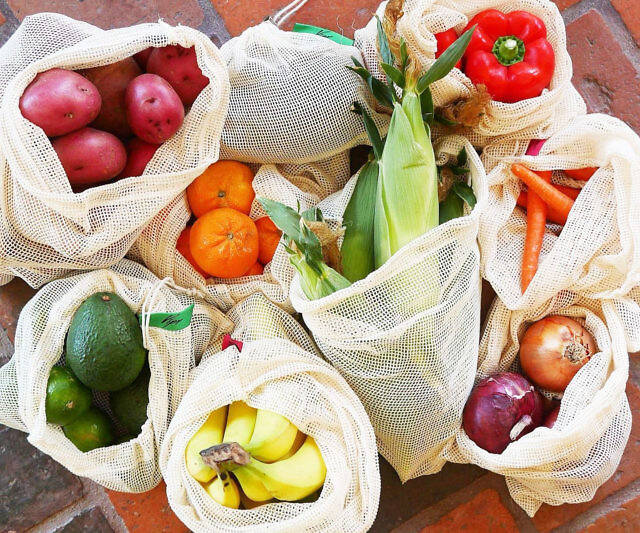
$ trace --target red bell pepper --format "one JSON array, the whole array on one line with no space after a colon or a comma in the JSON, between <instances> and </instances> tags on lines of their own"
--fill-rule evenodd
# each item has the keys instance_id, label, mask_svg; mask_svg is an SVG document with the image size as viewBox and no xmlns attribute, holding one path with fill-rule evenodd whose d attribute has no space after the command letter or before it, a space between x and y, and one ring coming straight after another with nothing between
<instances>
[{"instance_id":1,"label":"red bell pepper","mask_svg":"<svg viewBox=\"0 0 640 533\"><path fill-rule=\"evenodd\" d=\"M458 36L455 29L451 28L451 29L435 34L435 36L437 43L437 49L435 55L436 59L452 44L457 40ZM459 60L454 67L460 69L461 67L462 60Z\"/></svg>"},{"instance_id":2,"label":"red bell pepper","mask_svg":"<svg viewBox=\"0 0 640 533\"><path fill-rule=\"evenodd\" d=\"M478 24L464 56L464 71L474 84L484 84L494 100L511 103L538 96L548 87L554 72L555 64L555 57L553 49L546 37L546 26L540 18L525 11L514 11L506 14L494 9L489 9L474 16L464 31Z\"/></svg>"}]
</instances>

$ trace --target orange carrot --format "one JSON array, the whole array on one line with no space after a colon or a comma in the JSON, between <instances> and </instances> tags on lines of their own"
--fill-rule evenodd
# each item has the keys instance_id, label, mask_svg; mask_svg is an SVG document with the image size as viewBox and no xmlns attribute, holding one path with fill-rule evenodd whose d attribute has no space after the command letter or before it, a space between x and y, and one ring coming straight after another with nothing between
<instances>
[{"instance_id":1,"label":"orange carrot","mask_svg":"<svg viewBox=\"0 0 640 533\"><path fill-rule=\"evenodd\" d=\"M555 224L562 225L566 224L566 218L563 218L558 212L551 208L547 206L547 221ZM517 205L526 209L527 208L528 194L526 191L521 191L518 197L517 201Z\"/></svg>"},{"instance_id":2,"label":"orange carrot","mask_svg":"<svg viewBox=\"0 0 640 533\"><path fill-rule=\"evenodd\" d=\"M569 169L564 171L566 175L573 179L584 181L589 180L594 173L598 170L598 167L585 167L587 168L573 169Z\"/></svg>"},{"instance_id":3,"label":"orange carrot","mask_svg":"<svg viewBox=\"0 0 640 533\"><path fill-rule=\"evenodd\" d=\"M547 206L540 196L531 188L528 193L527 202L527 227L522 261L521 284L522 293L524 293L536 273L544 235L546 226L547 214ZM537 175L535 176L545 184L549 184L551 176L548 174L543 177Z\"/></svg>"},{"instance_id":4,"label":"orange carrot","mask_svg":"<svg viewBox=\"0 0 640 533\"><path fill-rule=\"evenodd\" d=\"M575 188L556 184L552 184L555 188L567 196L574 200L576 200L577 197L581 191L581 189L579 188Z\"/></svg>"},{"instance_id":5,"label":"orange carrot","mask_svg":"<svg viewBox=\"0 0 640 533\"><path fill-rule=\"evenodd\" d=\"M574 200L551 185L548 179L544 178L520 164L514 164L510 167L513 174L526 184L529 189L529 193L533 192L540 197L545 204L555 209L566 218L574 203Z\"/></svg>"}]
</instances>

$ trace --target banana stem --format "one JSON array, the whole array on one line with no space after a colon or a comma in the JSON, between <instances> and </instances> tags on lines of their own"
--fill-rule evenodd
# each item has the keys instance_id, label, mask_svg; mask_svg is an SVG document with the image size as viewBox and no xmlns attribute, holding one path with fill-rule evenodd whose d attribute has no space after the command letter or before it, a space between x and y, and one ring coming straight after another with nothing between
<instances>
[{"instance_id":1,"label":"banana stem","mask_svg":"<svg viewBox=\"0 0 640 533\"><path fill-rule=\"evenodd\" d=\"M251 456L241 445L236 442L229 442L215 445L200 451L200 454L204 463L215 471L218 475L223 471L233 471L234 469L247 464L251 461Z\"/></svg>"}]
</instances>

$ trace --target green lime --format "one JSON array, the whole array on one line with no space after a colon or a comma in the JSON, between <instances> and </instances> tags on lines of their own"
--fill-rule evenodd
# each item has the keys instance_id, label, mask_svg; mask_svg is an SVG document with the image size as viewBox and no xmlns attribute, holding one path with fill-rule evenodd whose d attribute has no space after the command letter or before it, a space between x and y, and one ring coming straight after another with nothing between
<instances>
[{"instance_id":1,"label":"green lime","mask_svg":"<svg viewBox=\"0 0 640 533\"><path fill-rule=\"evenodd\" d=\"M92 395L90 390L82 384L70 370L64 367L54 366L51 370L48 379L45 406L47 421L54 424L65 425L72 422L89 409L92 399Z\"/></svg>"},{"instance_id":2,"label":"green lime","mask_svg":"<svg viewBox=\"0 0 640 533\"><path fill-rule=\"evenodd\" d=\"M110 445L114 439L114 433L111 421L102 411L95 407L92 407L70 424L63 427L64 434L80 451L85 452L101 447Z\"/></svg>"},{"instance_id":3,"label":"green lime","mask_svg":"<svg viewBox=\"0 0 640 533\"><path fill-rule=\"evenodd\" d=\"M147 407L149 402L148 391L150 376L150 370L146 364L140 374L132 384L118 391L110 393L110 402L113 413L115 417L124 427L127 431L133 435L138 435L147 419Z\"/></svg>"}]
</instances>

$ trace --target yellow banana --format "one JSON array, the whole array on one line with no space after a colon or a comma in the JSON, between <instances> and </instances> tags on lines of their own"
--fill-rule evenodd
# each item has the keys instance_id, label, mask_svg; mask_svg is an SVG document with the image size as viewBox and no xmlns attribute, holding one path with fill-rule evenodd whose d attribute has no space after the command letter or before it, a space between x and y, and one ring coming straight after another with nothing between
<instances>
[{"instance_id":1,"label":"yellow banana","mask_svg":"<svg viewBox=\"0 0 640 533\"><path fill-rule=\"evenodd\" d=\"M246 449L252 456L261 461L270 462L276 461L283 457L291 448L295 440L297 433L297 428L281 415L268 410L258 409L256 417L256 421L253 433L249 442L246 446Z\"/></svg>"},{"instance_id":2,"label":"yellow banana","mask_svg":"<svg viewBox=\"0 0 640 533\"><path fill-rule=\"evenodd\" d=\"M245 403L241 401L236 401L229 405L225 431L222 442L236 442L244 447L250 440L252 436L256 422L257 409L249 406Z\"/></svg>"},{"instance_id":3,"label":"yellow banana","mask_svg":"<svg viewBox=\"0 0 640 533\"><path fill-rule=\"evenodd\" d=\"M283 456L279 459L282 460L287 459L296 453L300 448L304 442L307 436L306 434L298 430L296 437L292 446L290 450Z\"/></svg>"},{"instance_id":4,"label":"yellow banana","mask_svg":"<svg viewBox=\"0 0 640 533\"><path fill-rule=\"evenodd\" d=\"M251 471L246 469L241 468L233 471L233 473L239 483L243 493L251 500L255 502L264 502L272 499L272 495L264 486L257 475Z\"/></svg>"},{"instance_id":5,"label":"yellow banana","mask_svg":"<svg viewBox=\"0 0 640 533\"><path fill-rule=\"evenodd\" d=\"M216 476L216 472L204 463L200 454L200 451L216 444L221 444L224 432L227 413L227 405L212 412L200 428L193 436L190 440L185 450L185 461L187 469L191 476L198 481L205 483L211 480Z\"/></svg>"},{"instance_id":6,"label":"yellow banana","mask_svg":"<svg viewBox=\"0 0 640 533\"><path fill-rule=\"evenodd\" d=\"M237 485L228 473L223 472L218 476L205 487L206 492L219 504L230 508L238 509L240 504L240 494Z\"/></svg>"},{"instance_id":7,"label":"yellow banana","mask_svg":"<svg viewBox=\"0 0 640 533\"><path fill-rule=\"evenodd\" d=\"M241 491L240 492L240 498L241 504L243 509L252 509L273 501L274 500L270 500L263 502L256 502L250 499Z\"/></svg>"},{"instance_id":8,"label":"yellow banana","mask_svg":"<svg viewBox=\"0 0 640 533\"><path fill-rule=\"evenodd\" d=\"M305 498L317 490L323 485L326 475L326 467L320 451L312 437L307 436L306 440L298 451L290 458L272 463L264 463L252 458L249 463L234 470L236 477L241 469L245 469L255 474L270 494L278 500L295 501Z\"/></svg>"}]
</instances>

